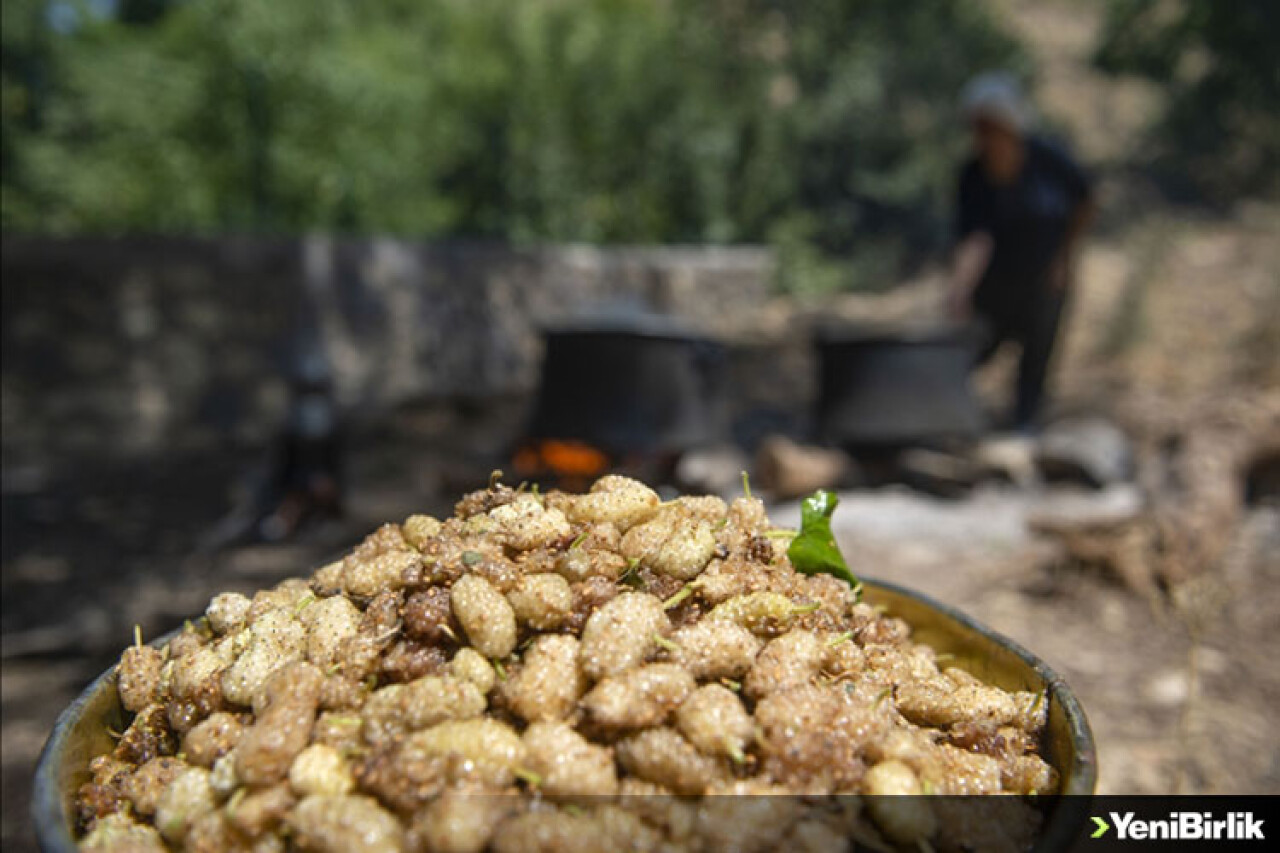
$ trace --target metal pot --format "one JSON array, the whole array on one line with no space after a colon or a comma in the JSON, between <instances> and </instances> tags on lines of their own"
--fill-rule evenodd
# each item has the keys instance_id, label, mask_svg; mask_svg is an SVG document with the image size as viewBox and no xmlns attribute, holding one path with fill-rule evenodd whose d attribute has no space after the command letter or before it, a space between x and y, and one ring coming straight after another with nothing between
<instances>
[{"instance_id":1,"label":"metal pot","mask_svg":"<svg viewBox=\"0 0 1280 853\"><path fill-rule=\"evenodd\" d=\"M1045 799L1049 804L1046 825L1034 850L1043 852L1068 850L1087 817L1085 796L1093 793L1096 781L1096 755L1091 731L1082 707L1063 680L1044 663L1018 645L955 610L916 593L889 583L864 580L864 600L911 624L915 639L953 657L953 662L983 680L1009 690L1043 691L1048 703L1048 723L1044 746L1045 758L1060 773L1060 793L1073 796ZM34 782L32 814L40 847L46 853L75 853L73 802L78 787L90 778L87 768L91 758L115 748L107 729L121 730L125 722L111 669L94 681L75 702L60 715L39 759ZM162 646L170 637L156 641Z\"/></svg>"},{"instance_id":2,"label":"metal pot","mask_svg":"<svg viewBox=\"0 0 1280 853\"><path fill-rule=\"evenodd\" d=\"M815 338L819 357L819 387L817 420L820 437L828 443L851 447L897 447L975 437L984 427L984 415L970 388L969 373L974 355L970 340L950 330L928 330L912 332L888 332L864 329L821 330Z\"/></svg>"},{"instance_id":3,"label":"metal pot","mask_svg":"<svg viewBox=\"0 0 1280 853\"><path fill-rule=\"evenodd\" d=\"M530 439L571 439L585 442L617 458L634 455L649 456L677 452L718 440L724 428L724 350L718 343L653 319L565 326L546 330L540 389L526 436Z\"/></svg>"}]
</instances>

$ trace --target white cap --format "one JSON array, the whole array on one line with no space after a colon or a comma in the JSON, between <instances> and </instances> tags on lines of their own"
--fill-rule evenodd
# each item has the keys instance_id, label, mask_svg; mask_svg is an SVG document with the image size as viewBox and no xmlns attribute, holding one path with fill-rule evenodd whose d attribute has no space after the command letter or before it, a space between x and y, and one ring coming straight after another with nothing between
<instances>
[{"instance_id":1,"label":"white cap","mask_svg":"<svg viewBox=\"0 0 1280 853\"><path fill-rule=\"evenodd\" d=\"M998 71L980 74L967 83L961 94L961 108L965 117L971 120L979 117L988 119L1018 133L1024 133L1030 124L1031 116L1020 85L1015 77L1008 72Z\"/></svg>"}]
</instances>

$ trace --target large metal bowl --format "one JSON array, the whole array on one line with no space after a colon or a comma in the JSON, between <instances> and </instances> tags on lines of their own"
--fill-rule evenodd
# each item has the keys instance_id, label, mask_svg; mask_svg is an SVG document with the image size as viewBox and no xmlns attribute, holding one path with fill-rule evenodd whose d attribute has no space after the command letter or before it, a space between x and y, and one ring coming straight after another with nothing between
<instances>
[{"instance_id":1,"label":"large metal bowl","mask_svg":"<svg viewBox=\"0 0 1280 853\"><path fill-rule=\"evenodd\" d=\"M1048 705L1048 722L1044 751L1046 759L1060 773L1062 794L1091 795L1096 781L1096 759L1093 738L1082 707L1061 678L1027 650L955 610L918 593L881 581L865 581L864 600L911 624L914 639L953 656L951 661L987 682L1009 690L1044 691ZM34 783L32 813L39 845L47 853L75 853L73 799L79 786L89 779L87 768L91 758L115 748L107 729L122 731L125 722L111 669L101 675L60 715L39 760ZM1046 825L1035 849L1039 851L1067 850L1087 816L1081 796L1068 796L1051 800Z\"/></svg>"}]
</instances>

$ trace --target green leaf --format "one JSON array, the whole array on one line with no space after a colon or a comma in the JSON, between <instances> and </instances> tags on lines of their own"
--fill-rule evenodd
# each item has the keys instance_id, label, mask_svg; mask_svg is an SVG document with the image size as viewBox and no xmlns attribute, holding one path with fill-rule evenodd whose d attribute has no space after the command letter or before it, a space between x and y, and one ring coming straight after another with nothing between
<instances>
[{"instance_id":1,"label":"green leaf","mask_svg":"<svg viewBox=\"0 0 1280 853\"><path fill-rule=\"evenodd\" d=\"M835 541L830 521L838 502L838 496L831 491L819 490L804 500L801 506L801 529L788 548L788 557L796 570L805 574L830 574L845 581L856 589L860 588L859 582L848 566Z\"/></svg>"}]
</instances>

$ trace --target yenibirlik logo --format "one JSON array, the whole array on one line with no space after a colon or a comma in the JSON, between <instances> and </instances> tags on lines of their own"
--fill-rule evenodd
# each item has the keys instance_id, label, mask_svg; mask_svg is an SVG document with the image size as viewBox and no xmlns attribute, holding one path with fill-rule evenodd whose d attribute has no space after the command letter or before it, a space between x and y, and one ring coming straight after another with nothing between
<instances>
[{"instance_id":1,"label":"yenibirlik logo","mask_svg":"<svg viewBox=\"0 0 1280 853\"><path fill-rule=\"evenodd\" d=\"M1118 813L1113 811L1108 813L1113 823L1117 840L1181 840L1185 841L1206 840L1238 840L1245 841L1264 840L1263 827L1265 821L1248 812L1231 812L1223 819L1215 819L1212 812L1171 812L1168 819L1150 820L1137 818L1134 812ZM1113 827L1103 818L1092 816L1096 828L1090 838L1101 838Z\"/></svg>"}]
</instances>

